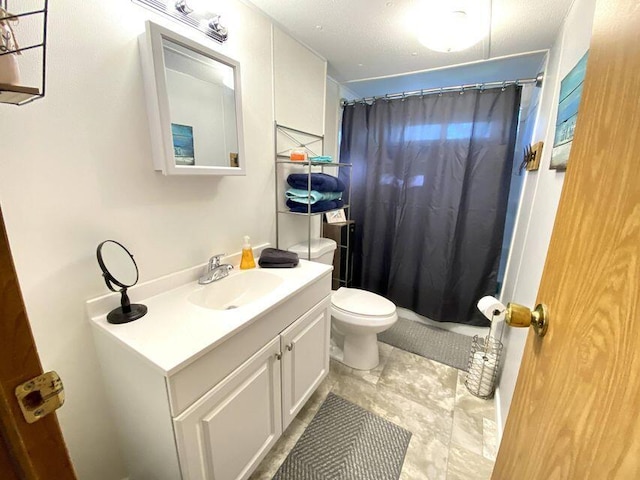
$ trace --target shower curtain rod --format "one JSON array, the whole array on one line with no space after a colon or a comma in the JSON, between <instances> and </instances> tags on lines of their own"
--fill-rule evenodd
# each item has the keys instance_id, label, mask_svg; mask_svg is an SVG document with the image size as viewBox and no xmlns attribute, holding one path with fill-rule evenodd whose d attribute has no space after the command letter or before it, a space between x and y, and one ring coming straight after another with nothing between
<instances>
[{"instance_id":1,"label":"shower curtain rod","mask_svg":"<svg viewBox=\"0 0 640 480\"><path fill-rule=\"evenodd\" d=\"M535 84L536 87L541 87L544 77L544 72L540 72L535 78L518 79L512 80L460 85L446 87L417 90L384 95L380 96L365 97L353 100L341 100L342 107L359 103L372 103L378 100L387 100L402 99L414 96L421 96L433 94L438 94L458 91L461 93L468 90L482 90L496 88L503 88L513 85L519 86L527 84Z\"/></svg>"}]
</instances>

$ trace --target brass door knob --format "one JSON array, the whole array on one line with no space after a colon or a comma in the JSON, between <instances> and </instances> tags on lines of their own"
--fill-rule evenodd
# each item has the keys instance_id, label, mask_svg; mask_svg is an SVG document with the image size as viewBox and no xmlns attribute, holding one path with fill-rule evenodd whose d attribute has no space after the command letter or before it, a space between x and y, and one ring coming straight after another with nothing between
<instances>
[{"instance_id":1,"label":"brass door knob","mask_svg":"<svg viewBox=\"0 0 640 480\"><path fill-rule=\"evenodd\" d=\"M512 303L508 303L505 318L506 323L513 327L525 327L533 326L535 333L542 338L547 332L549 321L549 317L547 307L543 304L538 304L533 311L523 305Z\"/></svg>"}]
</instances>

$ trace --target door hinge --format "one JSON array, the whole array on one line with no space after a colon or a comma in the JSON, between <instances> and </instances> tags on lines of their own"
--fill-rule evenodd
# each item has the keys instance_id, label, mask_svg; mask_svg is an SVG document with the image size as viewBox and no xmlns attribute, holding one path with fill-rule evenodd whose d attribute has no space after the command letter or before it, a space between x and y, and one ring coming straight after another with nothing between
<instances>
[{"instance_id":1,"label":"door hinge","mask_svg":"<svg viewBox=\"0 0 640 480\"><path fill-rule=\"evenodd\" d=\"M65 400L64 389L62 382L59 376L55 371L51 371L38 376L16 387L15 394L24 417L28 423L33 423L62 406Z\"/></svg>"}]
</instances>

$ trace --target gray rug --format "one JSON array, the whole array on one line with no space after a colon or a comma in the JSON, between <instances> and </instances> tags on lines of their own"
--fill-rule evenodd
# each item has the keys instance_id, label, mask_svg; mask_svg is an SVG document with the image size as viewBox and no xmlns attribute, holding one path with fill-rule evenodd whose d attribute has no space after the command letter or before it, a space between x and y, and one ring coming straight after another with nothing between
<instances>
[{"instance_id":1,"label":"gray rug","mask_svg":"<svg viewBox=\"0 0 640 480\"><path fill-rule=\"evenodd\" d=\"M406 452L411 436L410 432L373 414L333 393L329 394L312 420L273 478L277 480L398 480Z\"/></svg>"},{"instance_id":2,"label":"gray rug","mask_svg":"<svg viewBox=\"0 0 640 480\"><path fill-rule=\"evenodd\" d=\"M401 349L468 372L468 363L471 351L472 337L428 326L415 321L400 318L390 329L378 334L378 340Z\"/></svg>"}]
</instances>

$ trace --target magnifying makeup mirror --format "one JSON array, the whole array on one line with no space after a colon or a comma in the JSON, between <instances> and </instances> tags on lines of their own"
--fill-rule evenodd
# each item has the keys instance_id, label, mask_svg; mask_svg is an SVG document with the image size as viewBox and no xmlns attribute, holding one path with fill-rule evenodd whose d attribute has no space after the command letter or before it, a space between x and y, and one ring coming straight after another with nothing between
<instances>
[{"instance_id":1,"label":"magnifying makeup mirror","mask_svg":"<svg viewBox=\"0 0 640 480\"><path fill-rule=\"evenodd\" d=\"M107 286L112 292L121 292L121 306L111 311L107 316L107 322L114 324L120 324L127 323L142 317L147 313L147 306L140 304L131 304L126 290L137 283L139 276L138 268L131 253L121 244L113 240L106 240L98 245L97 250L97 259Z\"/></svg>"}]
</instances>

